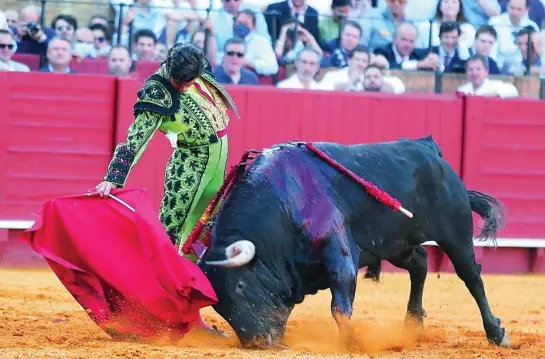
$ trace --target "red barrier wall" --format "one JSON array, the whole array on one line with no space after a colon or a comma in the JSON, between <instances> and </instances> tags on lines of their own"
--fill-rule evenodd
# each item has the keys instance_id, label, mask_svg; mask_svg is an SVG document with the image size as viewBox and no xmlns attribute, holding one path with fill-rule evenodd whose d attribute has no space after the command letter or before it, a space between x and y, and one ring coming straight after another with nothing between
<instances>
[{"instance_id":1,"label":"red barrier wall","mask_svg":"<svg viewBox=\"0 0 545 359\"><path fill-rule=\"evenodd\" d=\"M41 203L54 197L85 192L95 186L101 177L110 155L113 141L114 105L116 97L116 79L107 77L85 76L74 77L62 74L36 73L30 75L23 73L0 72L0 169L0 219L30 219Z\"/></svg>"},{"instance_id":2,"label":"red barrier wall","mask_svg":"<svg viewBox=\"0 0 545 359\"><path fill-rule=\"evenodd\" d=\"M466 99L465 118L463 179L467 186L473 189L485 191L500 200L505 208L507 222L500 234L503 237L522 238L545 238L545 101L534 101L522 99L512 100L486 99L474 97Z\"/></svg>"}]
</instances>

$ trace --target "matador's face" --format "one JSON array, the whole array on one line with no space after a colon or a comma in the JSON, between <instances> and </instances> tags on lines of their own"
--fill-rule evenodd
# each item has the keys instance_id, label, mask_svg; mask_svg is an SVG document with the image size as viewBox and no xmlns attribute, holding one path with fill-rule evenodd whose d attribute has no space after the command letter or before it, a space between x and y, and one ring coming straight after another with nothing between
<instances>
[{"instance_id":1,"label":"matador's face","mask_svg":"<svg viewBox=\"0 0 545 359\"><path fill-rule=\"evenodd\" d=\"M182 83L178 81L171 77L170 77L169 81L179 92L184 93L194 84L196 79L194 79L186 83Z\"/></svg>"}]
</instances>

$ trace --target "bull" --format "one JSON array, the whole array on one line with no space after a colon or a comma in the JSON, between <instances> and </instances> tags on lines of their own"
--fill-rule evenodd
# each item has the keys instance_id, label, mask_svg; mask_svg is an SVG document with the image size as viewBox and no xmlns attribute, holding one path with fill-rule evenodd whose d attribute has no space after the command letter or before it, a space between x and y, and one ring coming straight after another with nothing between
<instances>
[{"instance_id":1,"label":"bull","mask_svg":"<svg viewBox=\"0 0 545 359\"><path fill-rule=\"evenodd\" d=\"M475 261L472 210L480 215L486 222L477 239L494 241L504 216L500 203L492 197L477 191L467 190L461 179L444 159L440 148L430 136L414 140L406 139L391 142L351 145L319 142L315 146L354 173L375 184L395 198L415 215L412 219L384 205L368 194L362 186L324 161L300 143L286 143L264 150L240 177L226 198L211 230L211 245L198 264L215 289L219 301L213 308L232 326L243 346L264 347L281 343L289 316L295 305L321 290L330 289L332 295L331 310L342 337L350 338L350 319L352 315L358 270L366 266L373 277L377 277L382 259L408 271L411 285L405 320L422 324L426 313L423 307L423 290L427 274L427 252L421 245L427 241L435 241L450 259L459 278L463 281L479 307L487 339L492 343L506 347L510 345L508 334L490 308L481 276L481 266Z\"/></svg>"}]
</instances>

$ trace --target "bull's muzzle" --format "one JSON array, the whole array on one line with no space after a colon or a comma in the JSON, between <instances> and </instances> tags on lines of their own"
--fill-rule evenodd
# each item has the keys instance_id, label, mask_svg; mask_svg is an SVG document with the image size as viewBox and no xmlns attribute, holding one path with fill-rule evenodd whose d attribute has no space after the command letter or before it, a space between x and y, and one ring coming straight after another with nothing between
<instances>
[{"instance_id":1,"label":"bull's muzzle","mask_svg":"<svg viewBox=\"0 0 545 359\"><path fill-rule=\"evenodd\" d=\"M221 261L207 261L206 263L211 266L230 267L238 267L243 266L250 262L254 258L255 254L255 246L252 242L245 240L241 240L232 244L226 248L226 259Z\"/></svg>"}]
</instances>

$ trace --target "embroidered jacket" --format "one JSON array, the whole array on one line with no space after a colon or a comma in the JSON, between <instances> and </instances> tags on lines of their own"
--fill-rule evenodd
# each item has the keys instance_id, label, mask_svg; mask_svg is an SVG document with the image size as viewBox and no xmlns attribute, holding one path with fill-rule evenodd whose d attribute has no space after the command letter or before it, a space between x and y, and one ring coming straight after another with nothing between
<instances>
[{"instance_id":1,"label":"embroidered jacket","mask_svg":"<svg viewBox=\"0 0 545 359\"><path fill-rule=\"evenodd\" d=\"M190 88L186 93L181 93L170 84L165 66L161 65L157 72L149 77L137 94L138 98L133 109L135 120L128 129L127 141L117 145L112 159L109 165L104 179L120 187L124 186L130 171L139 159L152 138L157 129L164 133L174 147L182 147L187 148L211 145L219 141L217 132L226 128L228 124L227 107L232 108L239 118L238 111L232 99L222 86L217 82L211 72L205 71ZM215 105L210 102L199 90L204 92L214 101Z\"/></svg>"}]
</instances>

